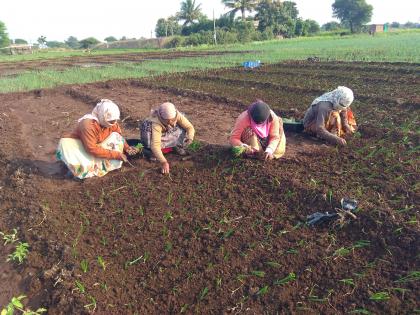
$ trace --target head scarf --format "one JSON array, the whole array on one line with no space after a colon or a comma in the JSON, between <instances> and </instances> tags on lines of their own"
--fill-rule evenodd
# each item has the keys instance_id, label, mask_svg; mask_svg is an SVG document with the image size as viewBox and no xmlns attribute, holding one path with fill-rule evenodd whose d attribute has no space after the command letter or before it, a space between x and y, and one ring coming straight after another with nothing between
<instances>
[{"instance_id":1,"label":"head scarf","mask_svg":"<svg viewBox=\"0 0 420 315\"><path fill-rule=\"evenodd\" d=\"M354 100L354 96L352 90L348 88L343 86L339 86L338 88L330 92L328 92L317 98L313 101L311 105L314 105L319 103L320 102L326 101L332 103L335 110L342 110L348 108Z\"/></svg>"},{"instance_id":2,"label":"head scarf","mask_svg":"<svg viewBox=\"0 0 420 315\"><path fill-rule=\"evenodd\" d=\"M177 111L174 105L175 104L173 104L169 102L165 102L158 107L157 112L160 118L169 120L175 118L177 114Z\"/></svg>"},{"instance_id":3,"label":"head scarf","mask_svg":"<svg viewBox=\"0 0 420 315\"><path fill-rule=\"evenodd\" d=\"M260 138L265 138L269 135L269 131L271 126L271 122L269 119L271 112L270 107L264 101L258 100L248 108L248 113L250 117L251 124L251 128L256 134Z\"/></svg>"},{"instance_id":4,"label":"head scarf","mask_svg":"<svg viewBox=\"0 0 420 315\"><path fill-rule=\"evenodd\" d=\"M86 114L77 121L80 122L85 119L91 119L95 120L103 127L109 128L114 124L110 124L109 121L118 120L120 119L120 111L117 105L113 102L107 99L102 99L94 108L91 114Z\"/></svg>"}]
</instances>

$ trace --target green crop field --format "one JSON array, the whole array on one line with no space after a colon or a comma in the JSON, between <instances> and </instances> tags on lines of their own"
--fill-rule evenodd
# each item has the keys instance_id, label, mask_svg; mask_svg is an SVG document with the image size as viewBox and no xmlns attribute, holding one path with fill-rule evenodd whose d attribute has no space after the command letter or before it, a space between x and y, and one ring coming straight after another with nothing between
<instances>
[{"instance_id":1,"label":"green crop field","mask_svg":"<svg viewBox=\"0 0 420 315\"><path fill-rule=\"evenodd\" d=\"M261 42L223 46L208 46L177 50L177 52L188 51L210 51L208 56L145 60L140 62L118 62L111 64L94 67L84 67L76 66L59 69L49 67L33 70L27 70L11 75L0 75L0 92L3 93L53 87L66 84L86 83L114 79L138 78L169 73L193 70L239 66L245 60L260 60L265 63L272 63L287 60L303 60L314 55L324 60L364 61L369 62L403 62L420 63L420 31L414 30L413 31L393 32L374 36L364 35L344 36L323 36ZM84 51L53 52L49 51L39 52L32 55L14 56L0 56L0 66L5 62L19 62L32 60L53 59L75 56L107 56L126 53L145 53L145 50L112 50L108 51L95 51L88 55ZM220 51L233 51L222 55L214 55L210 53ZM170 53L170 50L158 50L166 54ZM238 54L238 50L245 53ZM71 63L71 58L66 61Z\"/></svg>"}]
</instances>

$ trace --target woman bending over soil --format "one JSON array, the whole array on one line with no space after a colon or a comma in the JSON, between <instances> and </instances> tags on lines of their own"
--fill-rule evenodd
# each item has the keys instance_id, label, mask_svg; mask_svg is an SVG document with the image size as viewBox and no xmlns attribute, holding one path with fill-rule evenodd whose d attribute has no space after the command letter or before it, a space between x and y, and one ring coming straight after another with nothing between
<instances>
[{"instance_id":1,"label":"woman bending over soil","mask_svg":"<svg viewBox=\"0 0 420 315\"><path fill-rule=\"evenodd\" d=\"M340 86L338 88L319 97L314 100L304 116L304 124L305 132L316 136L327 141L332 144L339 145L346 145L345 136L355 133L356 121L352 112L350 106L354 99L354 96L352 90L346 87Z\"/></svg>"},{"instance_id":2,"label":"woman bending over soil","mask_svg":"<svg viewBox=\"0 0 420 315\"><path fill-rule=\"evenodd\" d=\"M74 177L81 179L97 176L101 177L111 171L121 167L123 161L128 161L124 152L130 155L134 155L138 153L137 149L129 146L121 135L121 129L117 122L120 118L120 112L118 106L110 100L102 99L95 107L91 114L85 115L78 120L78 124L76 128L71 134L67 135L60 139L56 154L57 158L64 162Z\"/></svg>"},{"instance_id":3,"label":"woman bending over soil","mask_svg":"<svg viewBox=\"0 0 420 315\"><path fill-rule=\"evenodd\" d=\"M245 152L245 156L258 158L266 160L278 159L284 155L286 146L286 138L283 129L283 124L282 119L273 112L267 104L260 100L258 100L245 111L240 114L236 121L230 137L230 144L235 148L244 148Z\"/></svg>"},{"instance_id":4,"label":"woman bending over soil","mask_svg":"<svg viewBox=\"0 0 420 315\"><path fill-rule=\"evenodd\" d=\"M187 118L175 108L174 104L167 102L162 104L157 108L151 111L151 115L142 122L140 127L141 137L141 141L146 149L151 149L153 155L161 164L161 170L163 174L169 174L170 169L169 164L163 153L167 153L173 151L181 156L186 154L184 148L193 142L195 131L193 126Z\"/></svg>"}]
</instances>

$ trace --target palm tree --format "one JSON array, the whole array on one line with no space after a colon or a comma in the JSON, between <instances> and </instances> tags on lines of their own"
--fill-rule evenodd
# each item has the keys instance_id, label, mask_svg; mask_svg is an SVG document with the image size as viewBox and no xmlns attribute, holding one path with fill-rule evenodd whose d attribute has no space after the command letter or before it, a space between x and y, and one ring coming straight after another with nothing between
<instances>
[{"instance_id":1,"label":"palm tree","mask_svg":"<svg viewBox=\"0 0 420 315\"><path fill-rule=\"evenodd\" d=\"M177 16L179 20L185 20L184 24L183 25L185 26L189 24L191 24L202 16L201 7L200 9L201 4L198 4L196 7L195 0L186 0L182 2L181 3L181 9Z\"/></svg>"},{"instance_id":2,"label":"palm tree","mask_svg":"<svg viewBox=\"0 0 420 315\"><path fill-rule=\"evenodd\" d=\"M232 9L228 12L232 17L239 11L241 11L243 22L245 19L245 13L246 11L250 11L251 13L258 3L258 0L222 0L222 2L225 6L226 7Z\"/></svg>"}]
</instances>

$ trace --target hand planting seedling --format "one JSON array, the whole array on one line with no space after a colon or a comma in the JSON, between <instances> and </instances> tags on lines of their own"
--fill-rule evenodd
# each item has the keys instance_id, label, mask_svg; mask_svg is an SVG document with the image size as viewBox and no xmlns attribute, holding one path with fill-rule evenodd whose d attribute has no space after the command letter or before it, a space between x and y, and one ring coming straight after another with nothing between
<instances>
[{"instance_id":1,"label":"hand planting seedling","mask_svg":"<svg viewBox=\"0 0 420 315\"><path fill-rule=\"evenodd\" d=\"M29 251L29 249L28 251L29 245L26 243L19 242L19 243L16 247L14 252L13 253L8 255L8 257L7 261L18 261L20 265L23 262L27 255Z\"/></svg>"},{"instance_id":2,"label":"hand planting seedling","mask_svg":"<svg viewBox=\"0 0 420 315\"><path fill-rule=\"evenodd\" d=\"M139 143L134 146L139 152L140 153L141 153L144 147L142 143Z\"/></svg>"},{"instance_id":3,"label":"hand planting seedling","mask_svg":"<svg viewBox=\"0 0 420 315\"><path fill-rule=\"evenodd\" d=\"M202 145L199 141L195 140L194 140L189 144L187 146L187 150L193 152L197 152L202 146Z\"/></svg>"},{"instance_id":4,"label":"hand planting seedling","mask_svg":"<svg viewBox=\"0 0 420 315\"><path fill-rule=\"evenodd\" d=\"M242 146L234 146L236 147L232 147L232 153L235 158L238 158L242 156L246 151L246 147Z\"/></svg>"}]
</instances>

